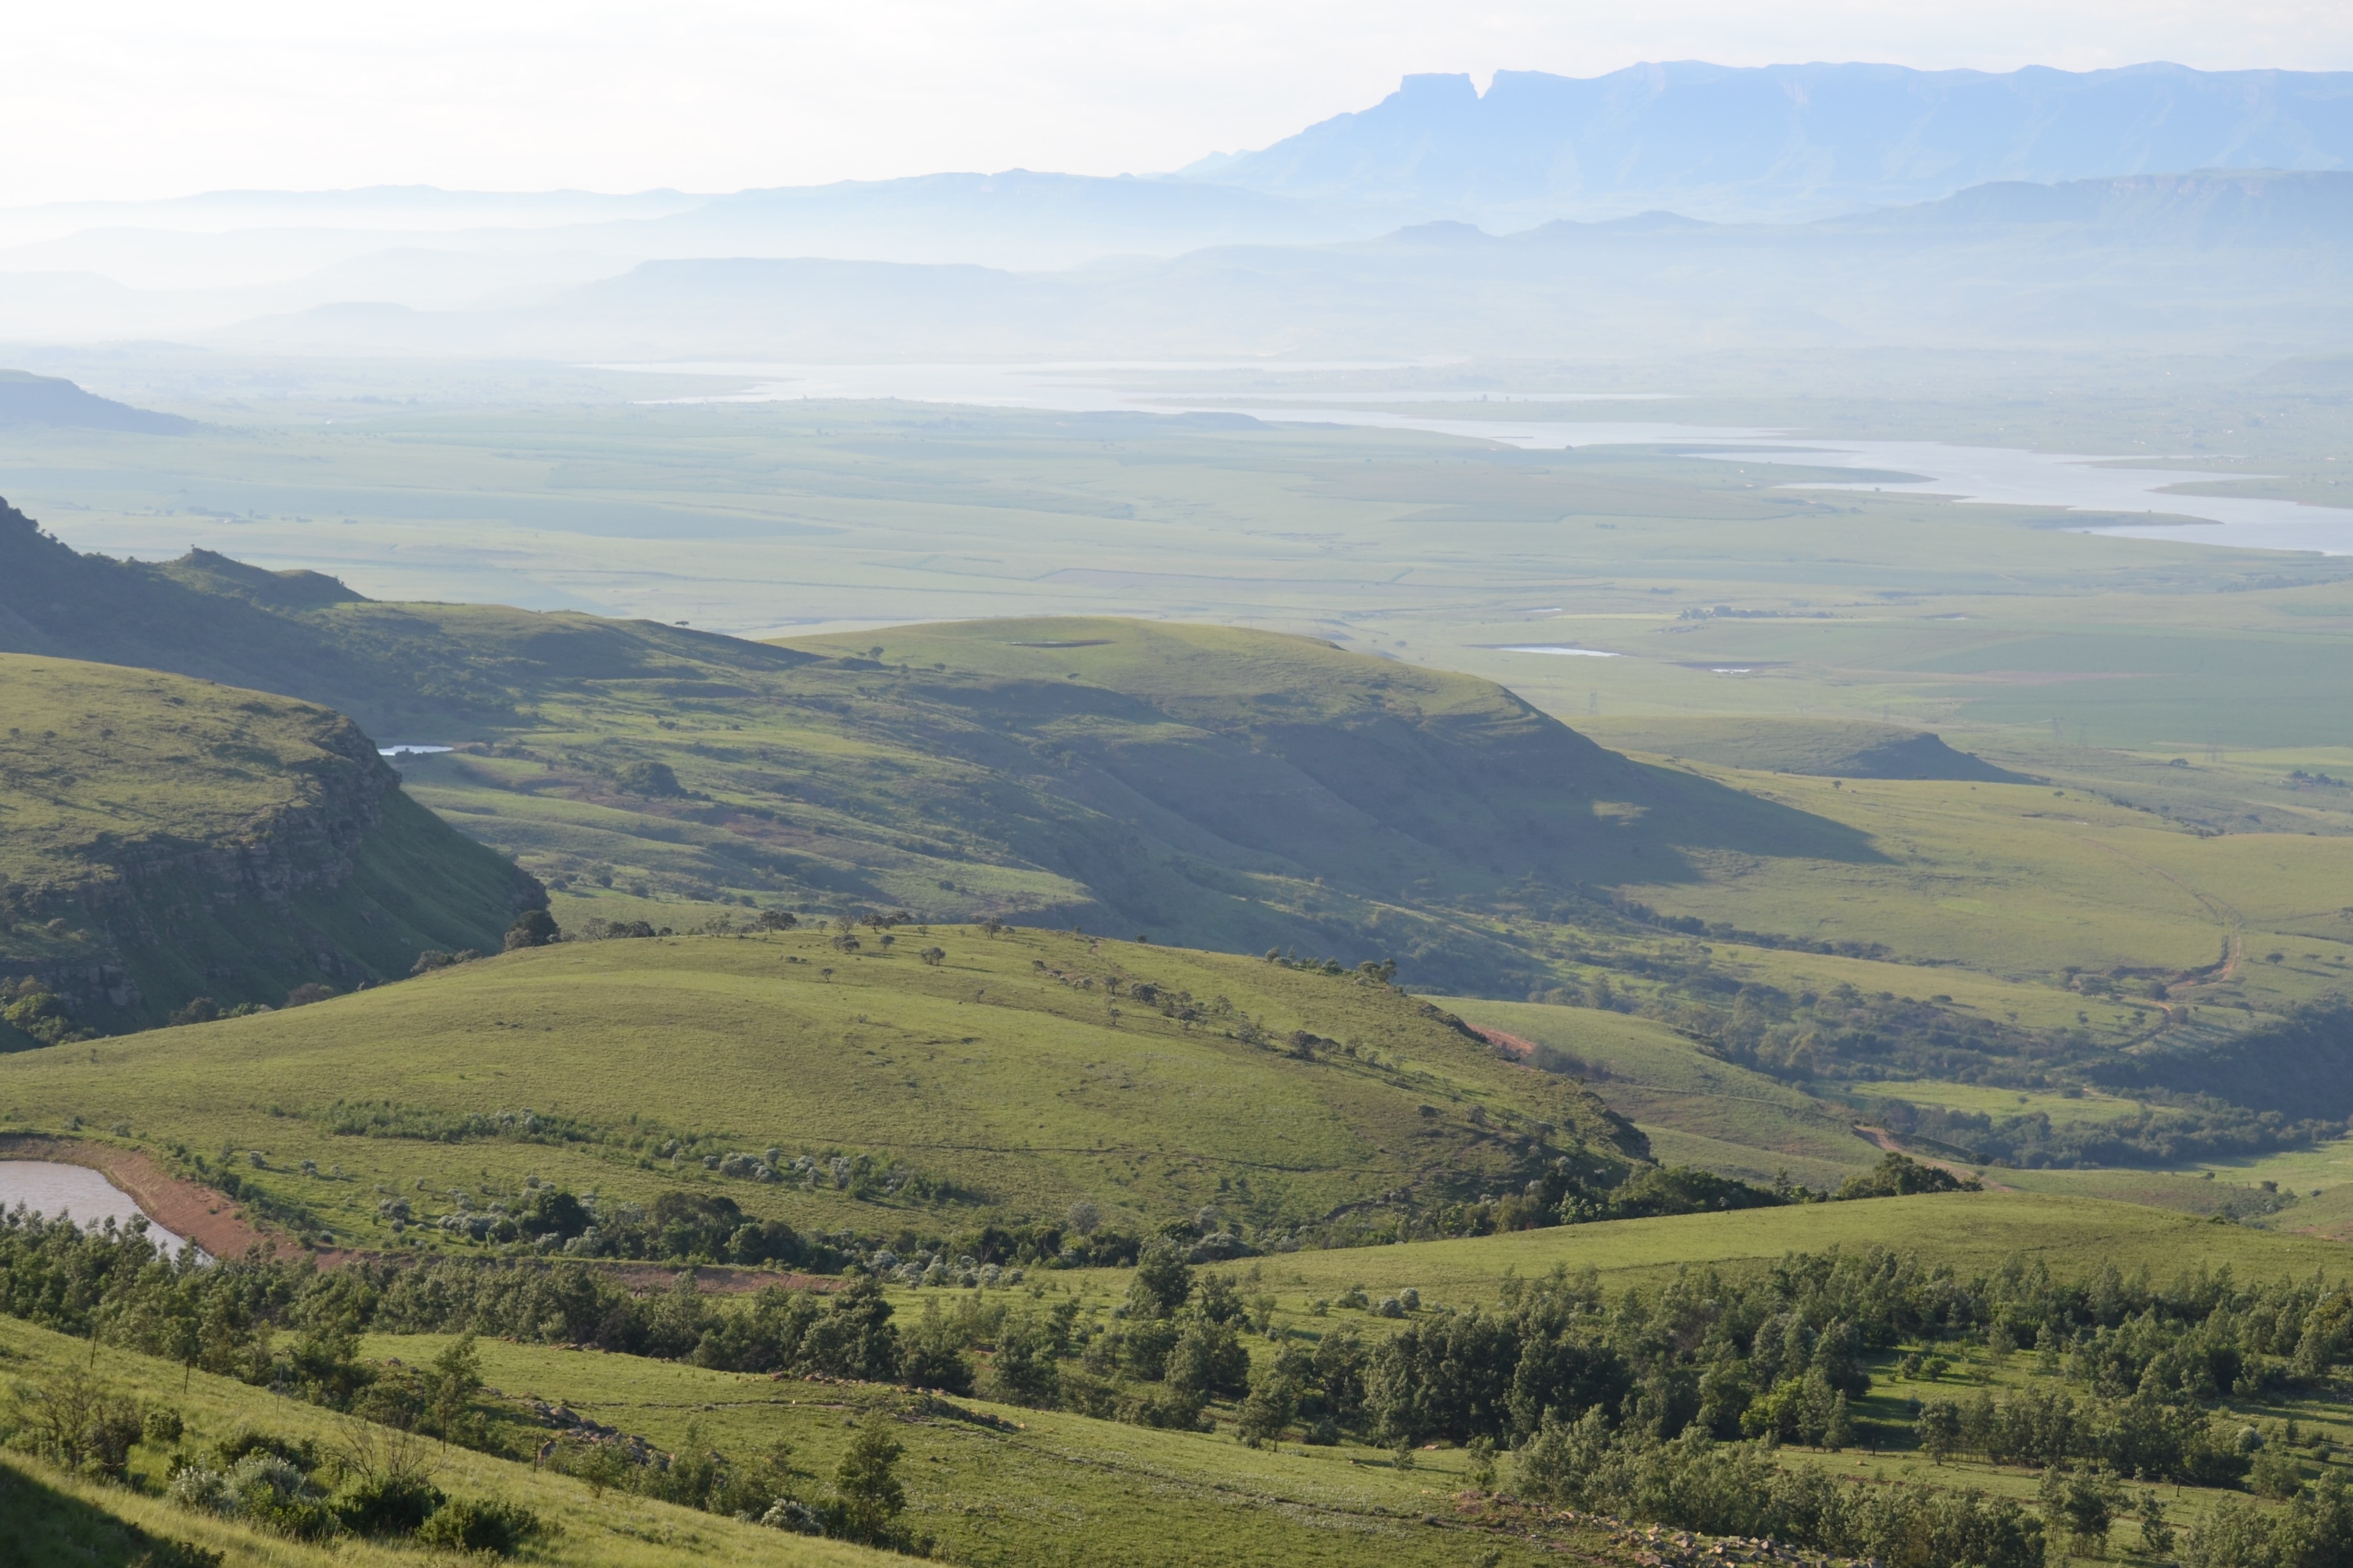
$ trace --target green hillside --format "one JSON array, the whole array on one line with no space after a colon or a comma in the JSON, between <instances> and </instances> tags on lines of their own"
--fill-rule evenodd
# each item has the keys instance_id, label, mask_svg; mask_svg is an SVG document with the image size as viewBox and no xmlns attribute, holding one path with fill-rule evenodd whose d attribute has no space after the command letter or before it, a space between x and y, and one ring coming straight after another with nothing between
<instances>
[{"instance_id":1,"label":"green hillside","mask_svg":"<svg viewBox=\"0 0 2353 1568\"><path fill-rule=\"evenodd\" d=\"M1552 1171L1607 1186L1642 1152L1641 1138L1568 1079L1505 1059L1433 1008L1366 975L1040 932L902 928L894 933L788 933L575 942L513 953L305 1008L109 1041L99 1052L26 1052L0 1062L0 1110L17 1129L119 1128L314 1238L382 1246L463 1239L440 1218L519 1210L541 1184L644 1207L669 1192L723 1196L750 1216L785 1220L804 1234L954 1236L986 1223L1056 1225L1082 1199L1131 1235L1202 1215L1256 1245L1388 1233L1443 1203L1518 1190Z\"/></svg>"},{"instance_id":2,"label":"green hillside","mask_svg":"<svg viewBox=\"0 0 2353 1568\"><path fill-rule=\"evenodd\" d=\"M1273 945L1399 960L1414 983L1460 990L1529 988L1532 956L1478 917L1506 897L1554 905L1622 880L1688 882L1713 854L1869 862L1859 834L1674 770L1638 764L1596 746L1491 682L1343 651L1314 639L1229 628L1069 618L912 628L775 647L652 625L481 606L372 604L312 574L264 573L203 552L158 566L79 556L12 512L0 519L0 646L178 670L330 703L389 742L462 743L459 753L403 759L415 797L569 894L606 900L744 900L849 914L880 906L950 918L1001 917L1244 952ZM558 903L565 920L643 912Z\"/></svg>"},{"instance_id":3,"label":"green hillside","mask_svg":"<svg viewBox=\"0 0 2353 1568\"><path fill-rule=\"evenodd\" d=\"M497 948L502 930L540 895L531 879L406 798L366 737L341 716L303 703L174 676L23 655L0 655L0 979L37 983L54 1004L11 1005L21 1036L150 1026L201 994L224 1007L249 1002L276 1005L304 984L343 991L406 974L424 948Z\"/></svg>"},{"instance_id":4,"label":"green hillside","mask_svg":"<svg viewBox=\"0 0 2353 1568\"><path fill-rule=\"evenodd\" d=\"M1856 1169L1877 1161L1880 1152L1854 1130L1852 1117L1841 1117L1808 1094L1778 1079L1704 1053L1692 1042L1659 1022L1594 1009L1474 1000L1451 1004L1473 1025L1528 1043L1535 1064L1582 1080L1613 1109L1638 1124L1663 1162L1691 1164L1767 1184L1781 1174L1820 1189L1834 1188Z\"/></svg>"}]
</instances>

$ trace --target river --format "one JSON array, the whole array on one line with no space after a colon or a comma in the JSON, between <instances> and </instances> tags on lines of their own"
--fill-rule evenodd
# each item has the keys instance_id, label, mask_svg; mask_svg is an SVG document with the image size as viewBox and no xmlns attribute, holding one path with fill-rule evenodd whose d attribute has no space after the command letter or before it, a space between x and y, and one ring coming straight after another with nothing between
<instances>
[{"instance_id":1,"label":"river","mask_svg":"<svg viewBox=\"0 0 2353 1568\"><path fill-rule=\"evenodd\" d=\"M1187 379L1401 369L1397 365L1117 363L811 365L761 363L691 363L603 367L742 377L754 384L738 393L670 402L711 403L874 398L1077 413L1245 413L1261 420L1417 431L1547 451L1594 446L1670 446L1699 458L1750 463L1771 461L1912 478L1853 482L1810 480L1790 487L1816 490L1863 489L1941 496L1957 502L2057 508L2102 514L2080 532L2252 548L2353 554L2353 510L2307 506L2291 501L2166 493L2169 486L2247 479L2251 475L2134 466L2133 458L1917 441L1823 438L1770 427L1709 426L1659 420L1521 420L1402 414L1364 404L1478 405L1456 395L1305 392L1181 385ZM1489 392L1486 402L1672 402L1673 394Z\"/></svg>"}]
</instances>

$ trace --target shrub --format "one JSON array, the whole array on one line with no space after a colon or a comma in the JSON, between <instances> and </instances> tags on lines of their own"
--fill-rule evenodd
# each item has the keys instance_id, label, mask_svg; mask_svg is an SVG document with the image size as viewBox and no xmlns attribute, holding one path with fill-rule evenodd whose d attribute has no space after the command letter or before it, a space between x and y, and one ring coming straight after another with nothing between
<instances>
[{"instance_id":1,"label":"shrub","mask_svg":"<svg viewBox=\"0 0 2353 1568\"><path fill-rule=\"evenodd\" d=\"M445 1495L423 1475L394 1473L370 1476L349 1486L333 1499L334 1509L344 1527L359 1534L373 1536L397 1536L416 1533L446 1502Z\"/></svg>"},{"instance_id":2,"label":"shrub","mask_svg":"<svg viewBox=\"0 0 2353 1568\"><path fill-rule=\"evenodd\" d=\"M185 1466L174 1473L167 1489L167 1495L173 1502L192 1511L232 1515L237 1511L237 1500L227 1476L218 1471L198 1466Z\"/></svg>"},{"instance_id":3,"label":"shrub","mask_svg":"<svg viewBox=\"0 0 2353 1568\"><path fill-rule=\"evenodd\" d=\"M670 764L662 763L642 761L628 763L618 770L615 779L620 789L628 793L648 796L676 797L685 794Z\"/></svg>"},{"instance_id":4,"label":"shrub","mask_svg":"<svg viewBox=\"0 0 2353 1568\"><path fill-rule=\"evenodd\" d=\"M520 1504L501 1500L458 1499L443 1503L417 1530L416 1538L421 1544L466 1552L489 1552L501 1556L512 1556L527 1540L544 1533L548 1527L534 1512Z\"/></svg>"},{"instance_id":5,"label":"shrub","mask_svg":"<svg viewBox=\"0 0 2353 1568\"><path fill-rule=\"evenodd\" d=\"M301 1540L315 1540L333 1533L339 1524L335 1512L311 1485L303 1468L276 1452L258 1447L237 1461L223 1479L224 1489L232 1502L225 1511L252 1523Z\"/></svg>"},{"instance_id":6,"label":"shrub","mask_svg":"<svg viewBox=\"0 0 2353 1568\"><path fill-rule=\"evenodd\" d=\"M338 994L333 988L320 983L312 982L298 986L289 993L284 1005L287 1008L293 1008L330 999Z\"/></svg>"},{"instance_id":7,"label":"shrub","mask_svg":"<svg viewBox=\"0 0 2353 1568\"><path fill-rule=\"evenodd\" d=\"M503 943L507 951L546 946L560 940L561 932L555 921L543 909L526 910L504 933Z\"/></svg>"}]
</instances>

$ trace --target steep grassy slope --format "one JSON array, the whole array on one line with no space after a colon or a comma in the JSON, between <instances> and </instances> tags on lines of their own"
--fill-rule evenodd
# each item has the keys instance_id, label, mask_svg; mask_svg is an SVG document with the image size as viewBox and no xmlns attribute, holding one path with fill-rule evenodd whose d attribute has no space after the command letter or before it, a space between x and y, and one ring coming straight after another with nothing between
<instances>
[{"instance_id":1,"label":"steep grassy slope","mask_svg":"<svg viewBox=\"0 0 2353 1568\"><path fill-rule=\"evenodd\" d=\"M520 1203L526 1176L642 1205L670 1190L717 1194L808 1231L954 1233L987 1221L1059 1220L1082 1197L1130 1230L1212 1209L1247 1235L1270 1240L1344 1220L1376 1228L1387 1215L1451 1198L1518 1189L1557 1157L1608 1183L1641 1150L1639 1136L1569 1080L1505 1059L1421 1003L1370 980L1230 957L1030 931L902 931L887 949L871 931L854 953L817 933L577 942L516 953L305 1008L0 1060L0 1109L17 1128L120 1127L146 1146L227 1155L239 1181L312 1235L390 1246L384 1194L406 1194L420 1225L465 1201ZM804 1155L821 1169L773 1183L704 1168L724 1152L769 1151L779 1168ZM835 1154L892 1174L836 1184Z\"/></svg>"},{"instance_id":2,"label":"steep grassy slope","mask_svg":"<svg viewBox=\"0 0 2353 1568\"><path fill-rule=\"evenodd\" d=\"M63 1000L76 1026L113 1030L155 1023L194 995L278 1004L297 985L318 982L340 990L406 973L422 948L493 947L517 910L540 898L533 882L495 855L456 834L404 795L365 736L341 716L300 702L174 676L23 655L0 655L0 975L37 977Z\"/></svg>"}]
</instances>

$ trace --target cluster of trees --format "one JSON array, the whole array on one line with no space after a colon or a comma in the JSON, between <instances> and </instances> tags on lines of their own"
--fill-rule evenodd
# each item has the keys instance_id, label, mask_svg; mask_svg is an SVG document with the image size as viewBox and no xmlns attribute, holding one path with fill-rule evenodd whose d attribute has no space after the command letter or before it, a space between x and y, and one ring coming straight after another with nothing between
<instances>
[{"instance_id":1,"label":"cluster of trees","mask_svg":"<svg viewBox=\"0 0 2353 1568\"><path fill-rule=\"evenodd\" d=\"M2293 1118L2317 1116L2342 1120L2353 1116L2353 1064L2343 1046L2353 1031L2353 999L2334 995L2295 1006L2276 1022L2233 1033L2222 1040L2199 1040L2092 1064L2090 1070L2099 1081L2125 1094L2153 1089L2184 1095L2211 1097Z\"/></svg>"},{"instance_id":2,"label":"cluster of trees","mask_svg":"<svg viewBox=\"0 0 2353 1568\"><path fill-rule=\"evenodd\" d=\"M1518 1458L1514 1489L1533 1500L1722 1535L1758 1536L1843 1557L1927 1565L1970 1564L1974 1568L2043 1568L2046 1554L2044 1521L2012 1500L1989 1498L1976 1489L1947 1490L1911 1486L1862 1487L1836 1480L1817 1468L1782 1467L1760 1443L1720 1443L1696 1426L1670 1440L1641 1426L1611 1426L1597 1409L1571 1423L1547 1417Z\"/></svg>"},{"instance_id":3,"label":"cluster of trees","mask_svg":"<svg viewBox=\"0 0 2353 1568\"><path fill-rule=\"evenodd\" d=\"M2233 1433L2222 1431L2198 1404L2172 1399L2152 1384L2126 1400L2093 1396L2080 1403L2063 1389L2033 1388L2000 1401L1983 1391L1968 1401L1933 1400L1923 1403L1916 1423L1920 1448L1939 1464L1957 1455L1976 1455L1994 1463L2064 1467L2089 1460L2123 1474L2203 1486L2230 1486L2248 1474L2251 1461Z\"/></svg>"},{"instance_id":4,"label":"cluster of trees","mask_svg":"<svg viewBox=\"0 0 2353 1568\"><path fill-rule=\"evenodd\" d=\"M43 981L37 976L28 975L0 981L0 1023L43 1046L97 1038L98 1032L77 1023L66 1003Z\"/></svg>"},{"instance_id":5,"label":"cluster of trees","mask_svg":"<svg viewBox=\"0 0 2353 1568\"><path fill-rule=\"evenodd\" d=\"M1183 1242L1164 1235L1142 1244L1127 1300L1107 1322L1086 1320L1071 1300L974 1295L897 1321L878 1279L860 1272L831 1291L769 1289L745 1301L714 1301L691 1287L635 1296L607 1275L559 1263L472 1261L358 1265L323 1275L306 1265L248 1258L203 1268L161 1258L138 1227L84 1232L18 1215L0 1221L0 1311L271 1386L400 1427L480 1441L467 1411L479 1382L464 1343L428 1368L371 1367L355 1355L363 1331L479 1333L578 1343L739 1372L797 1373L902 1384L1161 1426L1198 1426L1211 1401L1231 1401L1245 1441L1362 1439L1398 1452L1446 1439L1487 1456L1517 1449L1517 1488L1531 1499L1718 1533L1763 1534L1845 1555L1894 1555L1890 1542L1915 1542L1905 1561L2035 1562L2042 1525L2021 1510L1965 1493L1842 1487L1769 1461L1772 1443L1853 1444L1870 1356L1963 1342L2035 1358L2051 1381L2010 1396L1925 1402L1916 1435L1932 1459L1965 1453L2054 1468L2052 1519L2096 1534L2118 1477L2221 1486L2263 1468L2263 1439L2217 1425L2212 1402L2322 1381L2353 1360L2353 1292L2314 1279L2239 1286L2226 1271L2184 1275L2168 1287L2116 1271L2068 1281L2021 1258L1974 1278L1883 1250L1793 1257L1751 1274L1691 1269L1661 1285L1606 1297L1592 1274L1507 1281L1496 1306L1447 1310L1404 1292L1375 1305L1361 1290L1311 1309L1328 1321L1313 1343L1272 1325L1272 1299L1187 1262ZM888 1518L776 1488L779 1470L712 1462L704 1481L627 1475L614 1484L697 1489L702 1505L748 1511L746 1486L777 1526L846 1533L883 1528ZM2333 1560L2244 1555L2290 1528L2332 1541L2344 1514L2279 1459L2263 1490L2301 1499L2284 1524L2218 1513L2211 1563ZM1043 1238L1008 1231L979 1244L1008 1256ZM1353 1309L1399 1321L1386 1335L1336 1315ZM1278 1340L1253 1370L1245 1335ZM584 1466L616 1462L582 1449Z\"/></svg>"},{"instance_id":6,"label":"cluster of trees","mask_svg":"<svg viewBox=\"0 0 2353 1568\"><path fill-rule=\"evenodd\" d=\"M1612 1188L1584 1180L1567 1161L1556 1161L1523 1191L1444 1207L1435 1217L1431 1234L1453 1236L1485 1235L1563 1225L1945 1192L1981 1190L1978 1183L1891 1152L1875 1166L1827 1193L1783 1181L1767 1188L1689 1166L1646 1166Z\"/></svg>"},{"instance_id":7,"label":"cluster of trees","mask_svg":"<svg viewBox=\"0 0 2353 1568\"><path fill-rule=\"evenodd\" d=\"M1366 984L1388 985L1394 984L1398 963L1393 959L1362 961L1351 969L1335 957L1301 958L1295 947L1289 949L1269 948L1263 955L1266 962L1289 968L1322 973L1331 976L1350 975Z\"/></svg>"},{"instance_id":8,"label":"cluster of trees","mask_svg":"<svg viewBox=\"0 0 2353 1568\"><path fill-rule=\"evenodd\" d=\"M224 1005L209 994L197 994L179 1008L172 1010L168 1016L168 1024L176 1026L250 1016L275 1011L269 1005L252 1002Z\"/></svg>"},{"instance_id":9,"label":"cluster of trees","mask_svg":"<svg viewBox=\"0 0 2353 1568\"><path fill-rule=\"evenodd\" d=\"M2027 1169L2096 1166L2169 1166L2203 1160L2300 1147L2342 1131L2340 1121L2289 1118L2275 1110L2256 1111L2210 1098L2180 1108L2147 1108L2122 1118L2054 1123L2046 1111L2035 1111L1997 1119L1989 1115L1889 1099L1870 1100L1868 1110L1893 1131L1924 1136L1967 1150L1986 1163Z\"/></svg>"},{"instance_id":10,"label":"cluster of trees","mask_svg":"<svg viewBox=\"0 0 2353 1568\"><path fill-rule=\"evenodd\" d=\"M2296 1494L2286 1509L2267 1514L2236 1499L2224 1499L2184 1533L2183 1557L2189 1568L2323 1568L2353 1561L2353 1499L2341 1480L2331 1478Z\"/></svg>"},{"instance_id":11,"label":"cluster of trees","mask_svg":"<svg viewBox=\"0 0 2353 1568\"><path fill-rule=\"evenodd\" d=\"M1890 951L1883 943L1849 939L1836 940L1816 939L1746 930L1728 921L1702 920L1698 917L1662 915L1646 904L1620 894L1612 899L1610 907L1626 918L1679 934L1708 937L1717 941L1748 946L1875 959L1890 957Z\"/></svg>"}]
</instances>

